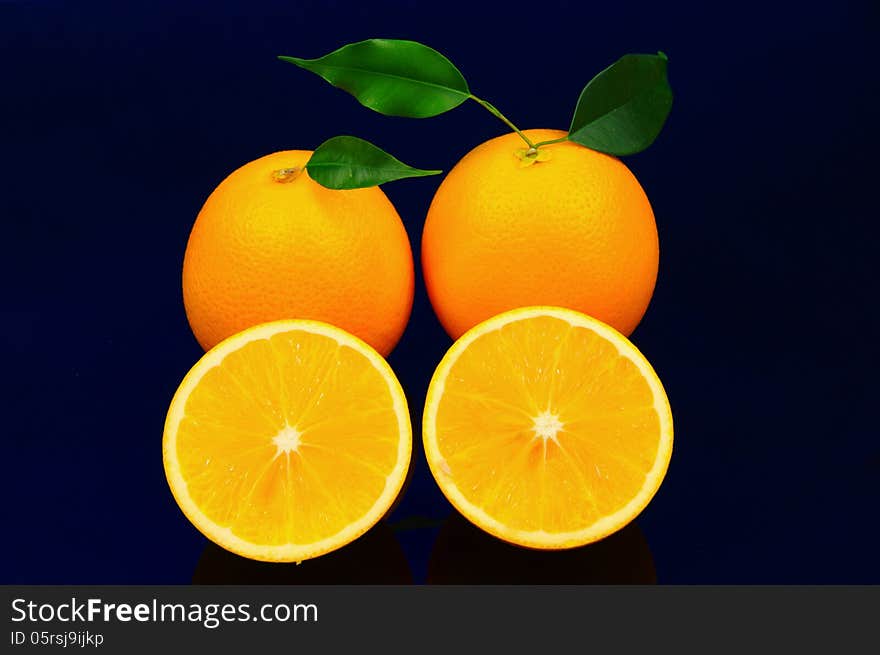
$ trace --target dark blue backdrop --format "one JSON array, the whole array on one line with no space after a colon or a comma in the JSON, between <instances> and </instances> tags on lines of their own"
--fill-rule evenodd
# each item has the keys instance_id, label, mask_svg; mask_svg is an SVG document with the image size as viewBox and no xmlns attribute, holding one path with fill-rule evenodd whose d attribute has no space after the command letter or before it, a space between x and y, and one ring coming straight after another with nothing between
<instances>
[{"instance_id":1,"label":"dark blue backdrop","mask_svg":"<svg viewBox=\"0 0 880 655\"><path fill-rule=\"evenodd\" d=\"M203 200L226 174L253 158L284 148L311 148L336 133L357 133L416 166L450 168L467 150L505 128L474 104L425 122L381 117L304 71L274 60L277 54L317 56L347 42L375 36L417 39L444 51L462 70L477 93L495 103L521 127L564 127L584 81L625 52L667 51L676 102L666 128L651 150L627 159L654 204L661 238L661 265L656 295L633 339L655 366L667 388L676 420L676 449L665 484L637 524L660 582L879 582L877 510L880 468L877 421L876 151L877 147L876 3L733 3L722 8L676 8L667 3L531 3L522 7L470 3L286 2L181 2L144 6L41 2L0 2L2 279L2 419L4 496L1 583L172 583L190 581L206 543L177 509L164 480L160 448L164 411L180 379L201 353L188 328L181 300L180 271L187 235ZM439 528L450 512L418 451L414 476L375 552L405 554L413 580L424 581L431 552L454 570L477 552L495 548L456 525ZM391 361L411 399L416 427L430 373L450 343L434 318L419 279L412 321ZM437 178L387 184L418 253L421 224ZM354 545L345 570L379 571L382 557ZM512 556L508 579L553 561ZM342 565L312 570L331 581ZM220 572L234 566L208 549L202 561L220 558ZM564 561L576 580L577 558ZM621 571L637 566L622 555Z\"/></svg>"}]
</instances>

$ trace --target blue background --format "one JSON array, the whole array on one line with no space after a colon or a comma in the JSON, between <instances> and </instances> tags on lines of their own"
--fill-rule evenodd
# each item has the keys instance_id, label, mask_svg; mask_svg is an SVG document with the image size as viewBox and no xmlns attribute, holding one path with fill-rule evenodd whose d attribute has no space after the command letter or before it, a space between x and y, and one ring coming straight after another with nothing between
<instances>
[{"instance_id":1,"label":"blue background","mask_svg":"<svg viewBox=\"0 0 880 655\"><path fill-rule=\"evenodd\" d=\"M317 57L347 42L378 36L416 39L440 49L458 65L477 94L494 102L521 127L566 127L578 93L591 76L626 52L667 52L676 102L666 128L652 148L626 160L653 201L661 239L660 275L654 299L633 340L653 363L668 390L676 420L676 450L663 488L637 522L660 583L779 583L880 582L877 514L880 467L877 421L877 126L876 3L737 3L711 8L660 3L539 2L521 6L478 3L285 2L172 4L0 2L1 163L0 232L3 529L0 583L186 583L201 560L217 556L178 510L165 484L160 447L165 410L180 379L202 353L187 327L179 275L188 232L204 199L226 174L255 157L286 148L311 148L337 133L357 133L416 166L448 169L473 146L504 131L503 125L471 102L434 120L416 121L379 116L305 71L274 60L277 54ZM450 511L417 450L413 479L381 536L391 543L361 557L357 541L348 551L348 571L381 571L381 557L405 557L412 581L425 581L432 556L454 569L496 543L474 544L446 524ZM434 317L419 277L412 320L391 361L409 395L418 432L422 399L434 367L450 343ZM387 184L417 253L422 222L437 178ZM571 559L512 554L508 580L561 563L579 582L578 562L597 562L591 546ZM312 581L340 581L342 565L308 569ZM615 571L635 568L622 554ZM265 582L282 574L262 567Z\"/></svg>"}]
</instances>

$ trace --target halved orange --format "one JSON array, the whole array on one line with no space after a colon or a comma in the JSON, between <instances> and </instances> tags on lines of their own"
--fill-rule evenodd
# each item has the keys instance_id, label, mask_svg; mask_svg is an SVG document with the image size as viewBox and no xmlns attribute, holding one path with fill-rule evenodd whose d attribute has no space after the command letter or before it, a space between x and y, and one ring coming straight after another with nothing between
<instances>
[{"instance_id":1,"label":"halved orange","mask_svg":"<svg viewBox=\"0 0 880 655\"><path fill-rule=\"evenodd\" d=\"M431 471L448 500L475 525L506 541L533 548L556 549L575 547L596 541L625 526L642 511L659 488L670 461L673 433L671 410L663 386L648 361L626 337L600 321L566 308L528 307L499 314L467 331L443 357L430 383L423 419L423 441Z\"/></svg>"},{"instance_id":2,"label":"halved orange","mask_svg":"<svg viewBox=\"0 0 880 655\"><path fill-rule=\"evenodd\" d=\"M397 496L407 474L413 444L406 398L391 368L375 350L353 335L324 323L302 320L285 320L255 326L225 340L206 353L184 378L170 405L164 429L163 452L167 481L182 512L205 536L226 549L249 558L268 561L301 561L339 548L363 534L385 514Z\"/></svg>"}]
</instances>

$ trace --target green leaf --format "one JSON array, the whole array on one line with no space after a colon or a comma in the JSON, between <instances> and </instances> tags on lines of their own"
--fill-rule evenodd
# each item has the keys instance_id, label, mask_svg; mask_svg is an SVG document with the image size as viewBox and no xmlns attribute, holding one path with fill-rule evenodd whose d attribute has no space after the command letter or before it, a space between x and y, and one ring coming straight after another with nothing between
<instances>
[{"instance_id":1,"label":"green leaf","mask_svg":"<svg viewBox=\"0 0 880 655\"><path fill-rule=\"evenodd\" d=\"M423 170L408 166L368 141L352 136L336 136L322 143L313 153L306 165L310 177L321 185L331 189L353 189L374 186L398 179L434 175L443 172L438 170Z\"/></svg>"},{"instance_id":2,"label":"green leaf","mask_svg":"<svg viewBox=\"0 0 880 655\"><path fill-rule=\"evenodd\" d=\"M588 83L581 93L569 131L569 140L599 151L619 156L637 153L647 148L658 136L671 109L673 97L667 78L667 56L661 52L656 55L628 54L601 72Z\"/></svg>"},{"instance_id":3,"label":"green leaf","mask_svg":"<svg viewBox=\"0 0 880 655\"><path fill-rule=\"evenodd\" d=\"M306 59L284 56L278 58L317 74L332 84L355 96L361 104L382 114L414 118L426 118L446 112L458 106L470 97L468 85L461 73L446 57L431 48L413 41L385 39L371 39L347 45L318 59Z\"/></svg>"}]
</instances>

